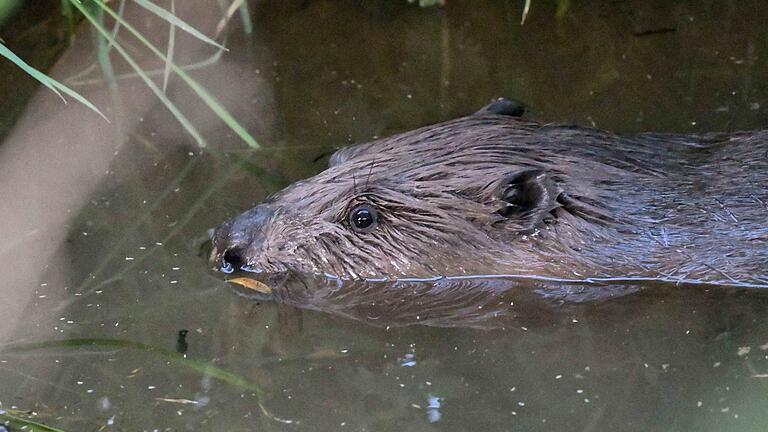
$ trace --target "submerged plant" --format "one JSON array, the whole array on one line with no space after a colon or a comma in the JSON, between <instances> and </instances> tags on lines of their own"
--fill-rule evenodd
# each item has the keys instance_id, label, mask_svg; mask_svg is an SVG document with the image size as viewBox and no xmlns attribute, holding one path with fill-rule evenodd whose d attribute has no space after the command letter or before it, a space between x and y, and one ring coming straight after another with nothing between
<instances>
[{"instance_id":1,"label":"submerged plant","mask_svg":"<svg viewBox=\"0 0 768 432\"><path fill-rule=\"evenodd\" d=\"M98 56L102 71L111 86L116 86L116 79L112 71L109 52L113 49L129 64L136 74L150 89L202 148L207 143L195 126L167 96L165 90L171 74L175 74L237 135L250 147L259 149L259 145L253 137L226 109L207 89L191 77L184 68L173 62L176 29L186 32L201 41L219 49L218 54L227 50L223 45L199 31L181 19L175 13L172 1L171 10L167 10L148 0L133 0L138 6L169 23L169 42L165 53L151 43L148 38L123 18L122 11L126 0L121 1L117 11L113 9L103 0L62 0L62 10L69 22L73 22L74 10L78 12L91 24L100 40ZM73 98L108 120L96 106L80 94L26 63L0 41L0 56L7 58L31 76L53 91L65 101L62 93ZM118 30L123 27L143 45L164 62L162 86L157 84L150 78L150 72L143 69L118 40ZM240 0L234 0L229 7L217 30L217 36L234 11L240 10L244 21L247 17L247 2ZM115 21L115 28L110 32L104 24L103 17L105 13ZM250 31L249 21L246 31Z\"/></svg>"},{"instance_id":2,"label":"submerged plant","mask_svg":"<svg viewBox=\"0 0 768 432\"><path fill-rule=\"evenodd\" d=\"M95 112L108 121L104 114L89 101L73 90L31 66L15 54L6 46L0 41L0 56L4 57L12 62L55 93L66 103L66 100L62 94L63 93L75 99Z\"/></svg>"},{"instance_id":3,"label":"submerged plant","mask_svg":"<svg viewBox=\"0 0 768 432\"><path fill-rule=\"evenodd\" d=\"M6 426L14 428L13 430L18 430L28 432L66 432L61 429L56 428L30 419L30 413L17 410L4 410L0 409L0 426ZM1 430L5 430L3 427Z\"/></svg>"},{"instance_id":4,"label":"submerged plant","mask_svg":"<svg viewBox=\"0 0 768 432\"><path fill-rule=\"evenodd\" d=\"M260 384L217 366L213 362L188 358L185 354L130 340L94 338L76 338L74 339L52 340L34 343L13 344L0 346L0 352L7 353L27 353L33 351L49 349L75 349L87 347L127 349L148 354L159 360L193 371L203 377L209 377L241 389L250 391L257 399L257 404L264 417L279 423L294 424L299 421L284 419L273 415L263 403L264 397ZM26 431L41 432L64 432L63 430L51 427L39 422L33 421L29 417L35 413L24 412L17 410L4 410L0 407L0 427L4 424ZM178 402L178 399L155 398L159 400Z\"/></svg>"}]
</instances>

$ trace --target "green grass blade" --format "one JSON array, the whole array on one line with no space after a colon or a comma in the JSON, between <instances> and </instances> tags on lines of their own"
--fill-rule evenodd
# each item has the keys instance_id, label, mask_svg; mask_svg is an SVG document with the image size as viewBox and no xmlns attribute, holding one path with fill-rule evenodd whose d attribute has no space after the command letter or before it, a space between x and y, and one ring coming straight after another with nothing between
<instances>
[{"instance_id":1,"label":"green grass blade","mask_svg":"<svg viewBox=\"0 0 768 432\"><path fill-rule=\"evenodd\" d=\"M66 79L66 84L73 86L99 85L106 81L102 78L87 78L98 66L94 63L76 74ZM224 51L220 50L216 50L212 55L207 58L191 63L180 66L186 71L191 71L204 69L216 64L220 61ZM116 79L119 81L139 78L138 74L132 71L116 75ZM157 69L149 69L145 70L146 75L150 77L158 76L162 77L164 72L164 67Z\"/></svg>"},{"instance_id":2,"label":"green grass blade","mask_svg":"<svg viewBox=\"0 0 768 432\"><path fill-rule=\"evenodd\" d=\"M60 91L71 97L90 109L100 115L103 119L109 123L109 119L89 101L82 96L78 93L61 83L50 78L52 84Z\"/></svg>"},{"instance_id":3,"label":"green grass blade","mask_svg":"<svg viewBox=\"0 0 768 432\"><path fill-rule=\"evenodd\" d=\"M250 12L248 7L248 3L243 0L239 8L244 31L244 34L251 35L253 31L253 27L251 19Z\"/></svg>"},{"instance_id":4,"label":"green grass blade","mask_svg":"<svg viewBox=\"0 0 768 432\"><path fill-rule=\"evenodd\" d=\"M178 18L172 11L168 11L147 0L133 0L137 4L166 21L171 25L177 27L204 42L224 50L228 49L203 34L190 25Z\"/></svg>"},{"instance_id":5,"label":"green grass blade","mask_svg":"<svg viewBox=\"0 0 768 432\"><path fill-rule=\"evenodd\" d=\"M175 32L176 26L172 23L170 23L169 30L169 35L167 49L166 60L163 77L162 89L165 94L167 91L167 86L170 75L174 52L175 42ZM175 13L175 1L171 0L171 13Z\"/></svg>"},{"instance_id":6,"label":"green grass blade","mask_svg":"<svg viewBox=\"0 0 768 432\"><path fill-rule=\"evenodd\" d=\"M61 14L65 19L67 26L67 36L71 45L74 35L75 19L73 11L70 4L69 4L68 0L60 0L61 4Z\"/></svg>"},{"instance_id":7,"label":"green grass blade","mask_svg":"<svg viewBox=\"0 0 768 432\"><path fill-rule=\"evenodd\" d=\"M161 90L146 74L130 55L126 51L98 21L78 0L70 0L71 4L77 8L105 39L111 43L113 47L135 71L145 83L169 110L201 147L205 147L207 144L203 138L187 118L168 98ZM127 23L110 9L99 2L97 4L114 17L118 17L125 29ZM134 32L136 30L131 28Z\"/></svg>"},{"instance_id":8,"label":"green grass blade","mask_svg":"<svg viewBox=\"0 0 768 432\"><path fill-rule=\"evenodd\" d=\"M93 35L96 40L97 61L108 87L113 100L113 104L114 108L119 109L122 105L119 94L118 87L113 65L109 53L111 49L107 41L93 28ZM98 13L97 17L100 23L103 25L103 13Z\"/></svg>"},{"instance_id":9,"label":"green grass blade","mask_svg":"<svg viewBox=\"0 0 768 432\"><path fill-rule=\"evenodd\" d=\"M243 24L244 32L249 36L252 32L252 26L249 12L248 11L247 2L243 0L233 0L227 8L223 8L223 16L217 25L215 32L216 36L220 35L228 24L235 12L239 10ZM223 7L223 0L219 0L219 4Z\"/></svg>"},{"instance_id":10,"label":"green grass blade","mask_svg":"<svg viewBox=\"0 0 768 432\"><path fill-rule=\"evenodd\" d=\"M116 40L120 28L120 24L119 23L115 23L115 24L112 31L112 36L114 40ZM121 16L123 16L126 1L125 0L121 0L118 9L117 13ZM111 51L111 44L108 44L107 49ZM68 1L70 0L65 0Z\"/></svg>"},{"instance_id":11,"label":"green grass blade","mask_svg":"<svg viewBox=\"0 0 768 432\"><path fill-rule=\"evenodd\" d=\"M258 143L232 115L201 85L194 80L183 70L173 65L174 70L198 95L221 120L228 126L250 147L256 149L262 148Z\"/></svg>"},{"instance_id":12,"label":"green grass blade","mask_svg":"<svg viewBox=\"0 0 768 432\"><path fill-rule=\"evenodd\" d=\"M123 348L135 350L155 355L166 361L171 362L232 385L259 393L260 389L257 385L235 374L204 361L187 358L183 354L134 341L115 339L85 338L78 338L13 345L3 347L2 352L25 352L42 349L57 348L101 347L112 348Z\"/></svg>"},{"instance_id":13,"label":"green grass blade","mask_svg":"<svg viewBox=\"0 0 768 432\"><path fill-rule=\"evenodd\" d=\"M531 2L533 0L525 0L525 2L521 20L521 24L522 26L525 22L530 10Z\"/></svg>"},{"instance_id":14,"label":"green grass blade","mask_svg":"<svg viewBox=\"0 0 768 432\"><path fill-rule=\"evenodd\" d=\"M0 55L8 59L34 78L54 92L66 103L66 100L60 92L52 85L51 80L48 76L34 68L25 62L14 53L1 42L0 43Z\"/></svg>"},{"instance_id":15,"label":"green grass blade","mask_svg":"<svg viewBox=\"0 0 768 432\"><path fill-rule=\"evenodd\" d=\"M7 422L8 425L16 430L30 432L65 432L63 430L56 428L21 417L22 413L16 410L9 410L5 411L0 408L0 425Z\"/></svg>"},{"instance_id":16,"label":"green grass blade","mask_svg":"<svg viewBox=\"0 0 768 432\"><path fill-rule=\"evenodd\" d=\"M170 65L173 70L206 104L209 108L247 144L253 148L262 148L257 142L245 129L223 106L219 101L181 68L171 61ZM101 7L117 21L120 21L123 27L127 30L151 51L163 61L167 61L167 57L156 47L143 36L139 31L117 14L101 0L94 0L95 3ZM75 2L78 0L69 0ZM82 7L78 6L83 11Z\"/></svg>"},{"instance_id":17,"label":"green grass blade","mask_svg":"<svg viewBox=\"0 0 768 432\"><path fill-rule=\"evenodd\" d=\"M109 121L104 114L89 101L73 90L53 79L26 63L8 48L4 44L0 43L0 55L6 58L18 66L28 74L53 91L66 103L66 99L62 96L63 92L98 114L107 121Z\"/></svg>"}]
</instances>

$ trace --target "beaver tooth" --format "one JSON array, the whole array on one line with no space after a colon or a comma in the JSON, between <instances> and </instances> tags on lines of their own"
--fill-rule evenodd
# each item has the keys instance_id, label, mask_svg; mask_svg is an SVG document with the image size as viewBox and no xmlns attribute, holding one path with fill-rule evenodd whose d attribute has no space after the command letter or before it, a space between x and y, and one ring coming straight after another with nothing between
<instances>
[{"instance_id":1,"label":"beaver tooth","mask_svg":"<svg viewBox=\"0 0 768 432\"><path fill-rule=\"evenodd\" d=\"M236 284L263 294L271 294L272 290L270 287L263 283L254 279L243 277L228 279L227 282Z\"/></svg>"}]
</instances>

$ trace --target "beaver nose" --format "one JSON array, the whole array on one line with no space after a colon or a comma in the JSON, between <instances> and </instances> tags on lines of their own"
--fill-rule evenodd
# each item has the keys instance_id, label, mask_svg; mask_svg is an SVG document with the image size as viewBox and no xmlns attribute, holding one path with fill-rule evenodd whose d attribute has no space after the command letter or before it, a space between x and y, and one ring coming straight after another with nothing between
<instances>
[{"instance_id":1,"label":"beaver nose","mask_svg":"<svg viewBox=\"0 0 768 432\"><path fill-rule=\"evenodd\" d=\"M274 211L266 205L259 205L226 222L215 231L213 238L214 249L211 258L214 269L226 273L241 269L249 264L250 255L255 255L263 242L265 235L265 228Z\"/></svg>"},{"instance_id":2,"label":"beaver nose","mask_svg":"<svg viewBox=\"0 0 768 432\"><path fill-rule=\"evenodd\" d=\"M226 273L230 273L236 269L242 268L247 262L245 255L245 247L230 247L232 248L225 249L219 266L219 270Z\"/></svg>"}]
</instances>

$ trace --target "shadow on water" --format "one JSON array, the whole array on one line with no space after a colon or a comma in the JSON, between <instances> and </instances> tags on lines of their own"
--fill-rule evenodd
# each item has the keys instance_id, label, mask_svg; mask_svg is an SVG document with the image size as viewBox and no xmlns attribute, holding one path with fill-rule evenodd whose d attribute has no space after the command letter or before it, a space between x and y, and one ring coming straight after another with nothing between
<instances>
[{"instance_id":1,"label":"shadow on water","mask_svg":"<svg viewBox=\"0 0 768 432\"><path fill-rule=\"evenodd\" d=\"M248 150L173 77L167 91L205 135L212 148L201 151L141 83L129 77L118 79L119 99L110 94L97 72L77 89L109 113L110 125L75 104L63 106L49 93L36 93L0 147L0 199L3 215L0 250L0 409L35 410L38 420L69 431L94 430L411 430L762 430L766 422L768 371L768 295L756 290L650 287L620 298L577 305L527 299L525 290L500 298L516 304L492 325L445 327L384 325L378 312L362 306L355 312L370 323L243 298L210 273L202 247L207 230L284 186L324 168L315 159L337 147L465 114L501 94L527 101L538 120L590 124L623 132L650 130L676 132L747 129L765 126L768 9L760 2L534 2L525 26L519 25L523 2L449 2L445 8L422 8L402 2L262 1L250 4L255 32L247 37L235 21L227 31L229 53L193 74L264 144L263 150ZM51 72L65 81L96 62L89 33L84 29ZM220 15L219 6L203 1L175 2L179 16L212 35ZM210 58L212 51L194 39L178 36L176 58L183 65ZM128 4L125 13L164 47L168 27ZM139 55L145 68L162 68L160 61ZM115 59L117 75L129 70ZM405 307L401 316L415 318Z\"/></svg>"}]
</instances>

